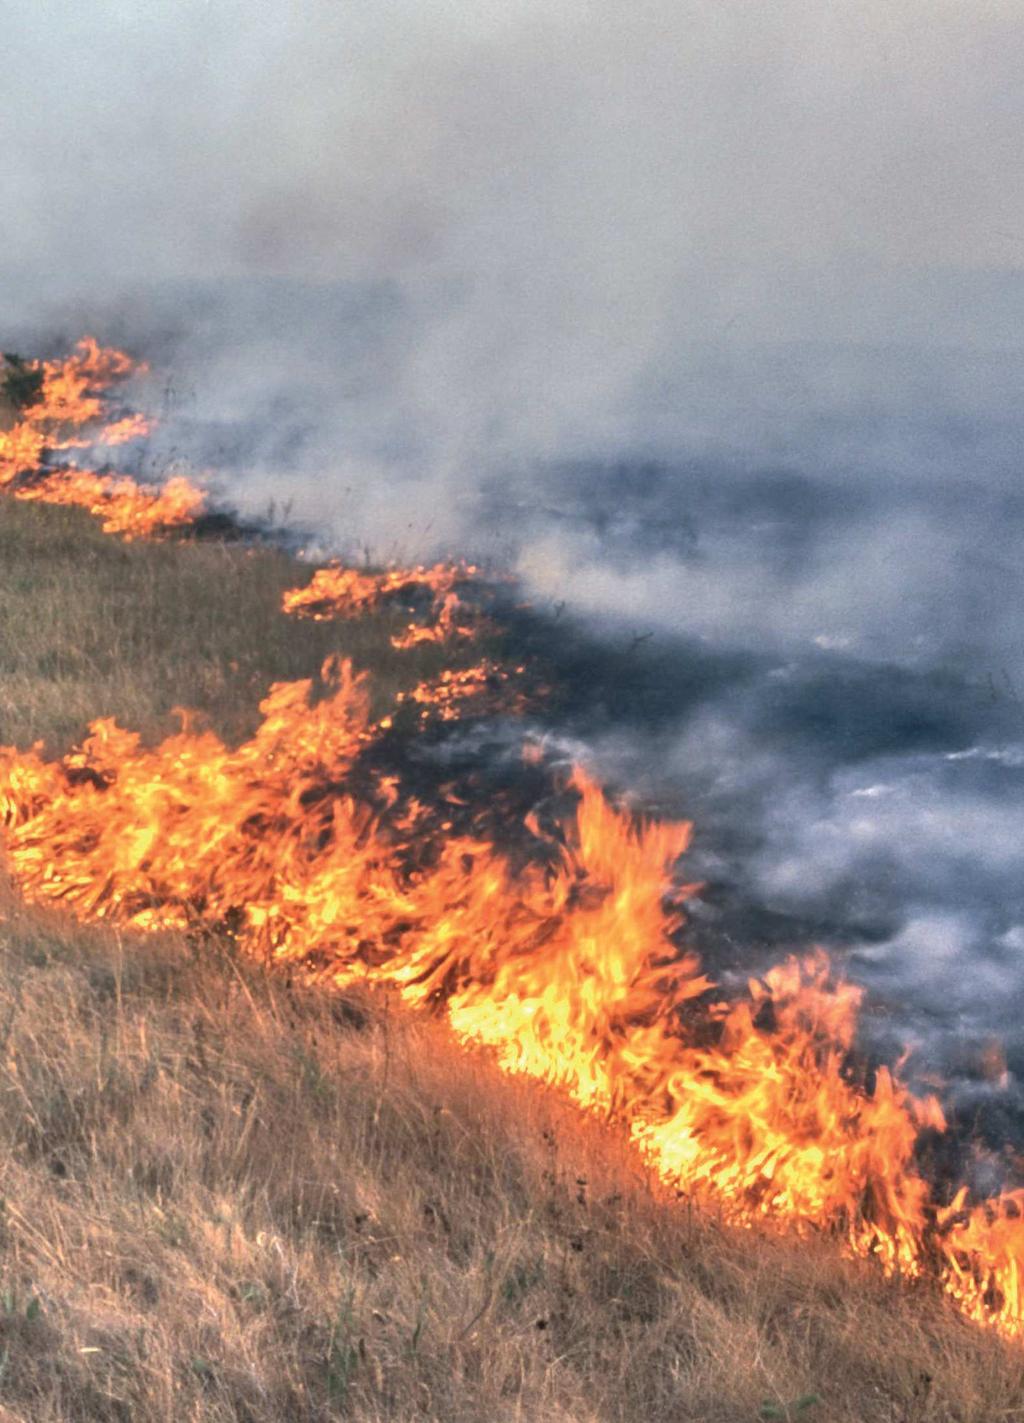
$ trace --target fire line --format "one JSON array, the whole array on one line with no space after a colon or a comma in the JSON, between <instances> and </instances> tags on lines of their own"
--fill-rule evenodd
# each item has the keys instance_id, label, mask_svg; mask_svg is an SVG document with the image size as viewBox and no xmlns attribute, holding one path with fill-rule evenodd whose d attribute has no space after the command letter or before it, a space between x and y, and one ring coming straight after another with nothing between
<instances>
[{"instance_id":1,"label":"fire line","mask_svg":"<svg viewBox=\"0 0 1024 1423\"><path fill-rule=\"evenodd\" d=\"M574 803L553 834L531 819L525 829L537 854L516 865L484 832L451 833L413 801L370 801L353 771L403 709L372 721L366 676L333 659L314 679L273 685L254 736L234 749L210 732L185 729L151 749L111 719L95 721L80 749L47 762L39 749L0 748L0 815L13 879L28 901L60 904L83 920L108 920L141 930L232 932L244 950L343 986L359 981L391 990L410 1006L442 1012L459 1039L487 1045L508 1070L556 1085L583 1106L621 1123L642 1155L669 1185L739 1225L829 1231L850 1254L875 1260L887 1274L934 1281L970 1319L1024 1338L1024 1188L974 1202L966 1187L940 1200L914 1158L921 1131L947 1129L938 1099L916 1098L888 1068L868 1087L849 1070L862 990L836 978L820 948L777 965L734 1000L723 1000L704 973L695 955L679 947L684 894L675 877L691 827L683 822L647 822L615 809L590 777L575 769L570 784ZM72 359L43 366L43 395L0 444L0 482L21 498L63 491L65 475L101 483L54 502L83 503L106 520L104 527L128 537L175 523L158 493L101 482L114 477L60 469L31 482L51 449L83 448L88 425L106 413L99 387L131 369L123 355L84 342ZM463 566L367 573L321 569L307 588L286 594L285 611L351 617L390 593L422 596L426 609L412 626L430 638L461 638L473 611L461 608L457 590L471 574ZM444 673L431 690L405 697L435 718L459 717L459 695L442 696ZM139 431L123 418L102 428Z\"/></svg>"}]
</instances>

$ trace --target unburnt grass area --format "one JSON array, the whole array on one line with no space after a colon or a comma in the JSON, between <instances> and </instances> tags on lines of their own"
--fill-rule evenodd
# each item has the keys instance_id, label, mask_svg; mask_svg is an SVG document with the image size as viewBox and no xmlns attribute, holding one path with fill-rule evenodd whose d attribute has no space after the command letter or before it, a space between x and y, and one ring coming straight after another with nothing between
<instances>
[{"instance_id":1,"label":"unburnt grass area","mask_svg":"<svg viewBox=\"0 0 1024 1423\"><path fill-rule=\"evenodd\" d=\"M828 1240L796 1241L728 1230L650 1182L624 1142L535 1084L512 1080L454 1042L441 1023L403 1013L391 1001L304 987L243 959L219 940L122 936L30 910L5 891L0 904L0 1423L189 1420L517 1423L987 1423L1024 1418L1024 1352L966 1323L928 1288L901 1286L840 1258ZM309 675L327 653L342 652L372 671L385 694L438 668L444 649L394 653L388 641L401 613L338 624L298 623L279 614L280 595L303 571L277 551L188 541L129 546L103 535L85 514L0 500L0 741L68 748L93 716L110 715L154 738L172 727L174 704L198 707L226 737L246 735L270 681Z\"/></svg>"},{"instance_id":2,"label":"unburnt grass area","mask_svg":"<svg viewBox=\"0 0 1024 1423\"><path fill-rule=\"evenodd\" d=\"M159 542L128 543L103 533L97 521L81 510L26 503L0 496L0 743L24 746L42 738L50 751L63 751L80 739L90 719L109 715L152 740L179 728L172 708L197 709L221 735L235 741L252 732L259 720L258 704L272 682L314 676L326 656L339 653L370 673L376 711L387 711L397 690L408 688L458 659L470 663L490 650L479 642L450 647L426 643L400 652L389 641L408 621L408 614L395 605L352 621L316 622L283 615L281 593L308 581L313 570L276 548L180 537Z\"/></svg>"}]
</instances>

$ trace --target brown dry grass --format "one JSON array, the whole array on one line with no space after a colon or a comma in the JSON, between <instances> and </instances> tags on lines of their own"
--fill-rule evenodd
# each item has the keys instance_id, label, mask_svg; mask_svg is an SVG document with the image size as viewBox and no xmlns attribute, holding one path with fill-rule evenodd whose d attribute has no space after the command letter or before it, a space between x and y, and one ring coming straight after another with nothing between
<instances>
[{"instance_id":1,"label":"brown dry grass","mask_svg":"<svg viewBox=\"0 0 1024 1423\"><path fill-rule=\"evenodd\" d=\"M80 738L89 719L109 715L152 738L177 728L173 707L198 708L219 732L234 739L251 732L258 719L257 705L272 681L309 676L328 653L339 652L374 670L373 686L384 704L394 691L438 670L449 654L432 644L396 653L388 639L408 618L398 609L346 623L305 621L286 617L279 611L282 591L310 579L311 570L278 550L182 540L159 543L126 543L103 534L95 520L82 511L0 500L0 743L24 746L40 737L57 750Z\"/></svg>"},{"instance_id":2,"label":"brown dry grass","mask_svg":"<svg viewBox=\"0 0 1024 1423\"><path fill-rule=\"evenodd\" d=\"M924 1289L906 1289L839 1259L827 1241L796 1242L728 1231L657 1191L616 1136L535 1085L502 1078L482 1056L457 1048L439 1024L403 1016L381 999L365 1002L296 987L212 943L124 939L25 911L8 895L0 906L0 1423L357 1420L361 1423L758 1423L767 1408L796 1423L1001 1423L1024 1419L1024 1353L968 1326ZM0 501L0 738L66 745L92 716L111 713L156 735L176 701L199 705L230 735L248 729L257 697L273 677L304 675L337 646L396 678L381 620L354 627L289 623L277 614L278 593L296 574L284 556L188 544L128 547L99 535L84 515Z\"/></svg>"},{"instance_id":3,"label":"brown dry grass","mask_svg":"<svg viewBox=\"0 0 1024 1423\"><path fill-rule=\"evenodd\" d=\"M962 1323L942 1304L840 1263L824 1242L802 1246L724 1230L657 1195L619 1142L536 1086L503 1078L483 1059L453 1045L441 1027L351 999L294 987L211 946L126 941L13 910L2 932L0 1166L0 1396L12 1417L34 1420L388 1420L489 1423L501 1420L756 1423L766 1400L780 1406L814 1392L822 1400L798 1416L838 1423L987 1423L1024 1417L1024 1357Z\"/></svg>"}]
</instances>

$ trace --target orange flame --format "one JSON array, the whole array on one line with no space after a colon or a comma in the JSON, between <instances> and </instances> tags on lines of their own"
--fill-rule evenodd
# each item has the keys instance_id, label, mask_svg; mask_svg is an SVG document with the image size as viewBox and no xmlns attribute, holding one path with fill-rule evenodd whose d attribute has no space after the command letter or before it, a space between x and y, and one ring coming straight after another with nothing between
<instances>
[{"instance_id":1,"label":"orange flame","mask_svg":"<svg viewBox=\"0 0 1024 1423\"><path fill-rule=\"evenodd\" d=\"M106 475L77 470L59 470L41 480L18 491L18 497L23 500L82 507L102 520L103 531L128 538L151 537L168 528L191 524L204 507L204 495L184 477L175 477L158 489L145 488L127 476Z\"/></svg>"},{"instance_id":2,"label":"orange flame","mask_svg":"<svg viewBox=\"0 0 1024 1423\"><path fill-rule=\"evenodd\" d=\"M311 975L389 985L408 1003L442 1009L461 1038L489 1045L505 1067L556 1084L581 1104L619 1119L663 1180L741 1223L776 1222L834 1233L853 1254L875 1258L886 1272L935 1279L969 1317L1023 1336L1024 1191L970 1206L965 1190L944 1208L916 1166L914 1149L921 1128L945 1129L937 1101L916 1099L884 1068L869 1089L848 1071L861 990L832 980L824 952L779 964L735 1002L718 1002L694 955L676 946L682 919L674 867L690 841L687 824L637 822L611 806L590 778L575 772L576 807L550 839L531 823L533 855L520 870L482 836L429 834L418 803L397 814L398 785L384 776L380 813L353 791L355 762L381 731L369 721L365 680L344 663L326 666L329 694L316 701L310 681L275 685L262 705L263 722L251 740L232 750L211 733L184 730L152 750L110 720L96 722L81 750L56 763L10 749L0 750L0 797L10 869L29 899L63 903L85 918L106 918L143 928L227 925L248 951L300 963Z\"/></svg>"},{"instance_id":3,"label":"orange flame","mask_svg":"<svg viewBox=\"0 0 1024 1423\"><path fill-rule=\"evenodd\" d=\"M447 592L434 606L434 622L424 624L410 623L404 633L390 637L391 644L398 650L404 650L423 643L444 643L459 637L473 637L479 634L479 626L468 625L467 621L457 622L456 617L460 612L465 617L468 611L454 592Z\"/></svg>"},{"instance_id":4,"label":"orange flame","mask_svg":"<svg viewBox=\"0 0 1024 1423\"><path fill-rule=\"evenodd\" d=\"M470 581L479 571L474 565L462 563L447 564L440 562L430 567L392 568L376 573L334 565L317 570L307 587L288 590L283 594L282 607L284 612L321 621L339 618L354 618L392 599L416 599L425 591L432 595L426 622L410 622L405 631L390 638L395 649L407 649L425 642L443 643L458 637L474 637L481 631L482 623L479 617L460 600L454 588Z\"/></svg>"},{"instance_id":5,"label":"orange flame","mask_svg":"<svg viewBox=\"0 0 1024 1423\"><path fill-rule=\"evenodd\" d=\"M155 535L163 530L192 523L205 504L202 492L180 475L159 489L141 485L129 476L100 473L70 465L45 469L49 452L118 446L148 435L153 424L141 414L128 414L103 422L110 385L146 370L123 352L99 346L93 338L85 338L67 360L37 363L34 368L43 374L39 398L24 410L12 429L0 432L0 488L9 487L19 499L82 507L103 520L103 530L128 538Z\"/></svg>"},{"instance_id":6,"label":"orange flame","mask_svg":"<svg viewBox=\"0 0 1024 1423\"><path fill-rule=\"evenodd\" d=\"M445 669L436 677L419 682L410 692L398 692L396 703L414 702L422 708L421 715L424 719L433 716L442 721L449 722L463 718L468 709L479 715L520 714L526 710L530 700L527 693L516 686L513 679L522 677L526 670L525 664L510 668L486 658L480 663L465 669Z\"/></svg>"}]
</instances>

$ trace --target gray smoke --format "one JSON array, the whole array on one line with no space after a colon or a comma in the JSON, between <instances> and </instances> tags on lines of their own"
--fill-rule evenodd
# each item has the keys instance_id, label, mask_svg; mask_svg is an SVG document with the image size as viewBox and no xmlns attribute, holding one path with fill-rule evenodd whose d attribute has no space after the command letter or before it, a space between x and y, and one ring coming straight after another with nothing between
<instances>
[{"instance_id":1,"label":"gray smoke","mask_svg":"<svg viewBox=\"0 0 1024 1423\"><path fill-rule=\"evenodd\" d=\"M408 556L482 550L517 566L539 604L569 604L593 711L569 718L609 771L696 816L701 869L734 891L735 921L706 912L722 943L829 937L922 1038L1006 1028L1024 989L1021 766L1024 746L1020 463L1024 440L1024 186L1019 182L1024 14L1022 0L775 1L695 0L344 3L310 0L272 7L231 0L37 0L6 13L0 168L5 347L57 345L86 326L151 358L163 427L149 458L154 473L175 459L215 471L218 491L247 513L286 500L323 546Z\"/></svg>"},{"instance_id":2,"label":"gray smoke","mask_svg":"<svg viewBox=\"0 0 1024 1423\"><path fill-rule=\"evenodd\" d=\"M1024 196L1015 180L1024 107L1020 0L971 8L913 0L832 5L790 0L755 8L738 0L462 5L422 0L357 7L321 0L258 9L242 0L151 0L146 4L41 0L5 16L6 82L0 171L9 318L57 313L68 296L110 320L113 303L164 326L184 301L181 285L206 283L195 304L222 308L219 350L198 342L205 370L221 376L223 418L264 417L276 394L319 380L338 394L306 441L307 470L319 460L370 486L382 468L443 481L451 501L497 467L637 446L755 448L757 459L847 455L854 432L819 426L859 415L870 453L900 454L900 416L945 403L975 416L992 394L982 356L1018 342L1024 306ZM891 392L867 358L850 371L843 346L924 352L893 356L903 391ZM318 303L357 323L358 294L371 285L391 292L345 334ZM779 367L777 352L805 341L820 349L803 371ZM367 524L391 532L371 492ZM879 399L884 430L867 429Z\"/></svg>"}]
</instances>

